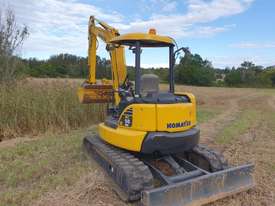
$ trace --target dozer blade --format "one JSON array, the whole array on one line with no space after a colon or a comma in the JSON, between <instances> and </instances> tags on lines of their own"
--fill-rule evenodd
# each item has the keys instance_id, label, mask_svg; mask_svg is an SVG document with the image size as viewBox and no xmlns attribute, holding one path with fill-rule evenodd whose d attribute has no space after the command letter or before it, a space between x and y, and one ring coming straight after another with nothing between
<instances>
[{"instance_id":1,"label":"dozer blade","mask_svg":"<svg viewBox=\"0 0 275 206\"><path fill-rule=\"evenodd\" d=\"M209 203L233 194L241 192L249 189L253 187L254 183L252 173L254 169L253 164L246 164L248 165L239 166L216 172L207 174L202 176L185 181L176 183L145 191L142 192L142 196L141 201L142 205L147 206L188 206L201 205Z\"/></svg>"}]
</instances>

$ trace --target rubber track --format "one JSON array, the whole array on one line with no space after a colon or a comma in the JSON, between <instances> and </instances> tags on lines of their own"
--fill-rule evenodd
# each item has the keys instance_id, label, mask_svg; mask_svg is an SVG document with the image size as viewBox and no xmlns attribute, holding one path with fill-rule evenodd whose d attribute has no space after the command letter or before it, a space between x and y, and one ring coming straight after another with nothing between
<instances>
[{"instance_id":1,"label":"rubber track","mask_svg":"<svg viewBox=\"0 0 275 206\"><path fill-rule=\"evenodd\" d=\"M226 169L229 167L227 162L223 155L220 153L204 145L200 145L200 144L193 148L191 152L188 152L188 156L195 154L195 158L199 158L198 157L202 158L207 161L207 164L208 162L210 168L209 168L211 172L214 172Z\"/></svg>"},{"instance_id":2,"label":"rubber track","mask_svg":"<svg viewBox=\"0 0 275 206\"><path fill-rule=\"evenodd\" d=\"M153 177L149 168L145 164L130 153L126 151L116 148L104 142L97 136L89 136L84 138L83 143L86 150L104 169L113 180L118 186L118 188L115 188L116 191L121 198L126 201L135 201L141 199L141 191L153 188Z\"/></svg>"}]
</instances>

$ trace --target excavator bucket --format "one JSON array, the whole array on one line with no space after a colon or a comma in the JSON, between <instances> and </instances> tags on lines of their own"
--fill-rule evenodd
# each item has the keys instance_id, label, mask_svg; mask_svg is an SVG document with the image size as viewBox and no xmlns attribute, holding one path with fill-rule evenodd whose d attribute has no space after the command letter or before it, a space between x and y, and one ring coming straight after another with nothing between
<instances>
[{"instance_id":1,"label":"excavator bucket","mask_svg":"<svg viewBox=\"0 0 275 206\"><path fill-rule=\"evenodd\" d=\"M84 104L95 103L112 103L113 101L113 86L109 84L91 84L85 83L78 89L78 93L79 101Z\"/></svg>"},{"instance_id":2,"label":"excavator bucket","mask_svg":"<svg viewBox=\"0 0 275 206\"><path fill-rule=\"evenodd\" d=\"M217 172L205 174L196 178L192 178L188 180L149 190L143 191L141 199L142 205L147 206L156 206L154 205L163 206L184 206L203 205L217 200L249 189L253 187L254 183L252 173L255 167L251 164L231 168Z\"/></svg>"}]
</instances>

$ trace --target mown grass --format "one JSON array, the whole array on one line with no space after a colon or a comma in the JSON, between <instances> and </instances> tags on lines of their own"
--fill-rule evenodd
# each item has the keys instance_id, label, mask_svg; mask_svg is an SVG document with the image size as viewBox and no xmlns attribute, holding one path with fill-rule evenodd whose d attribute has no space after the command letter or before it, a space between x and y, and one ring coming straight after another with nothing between
<instances>
[{"instance_id":1,"label":"mown grass","mask_svg":"<svg viewBox=\"0 0 275 206\"><path fill-rule=\"evenodd\" d=\"M260 118L257 118L259 114L259 111L255 110L243 110L239 115L234 121L229 124L230 125L225 126L216 139L216 142L220 144L227 144L231 143L234 139L240 137L238 136L246 132L248 129L256 124L259 119Z\"/></svg>"},{"instance_id":2,"label":"mown grass","mask_svg":"<svg viewBox=\"0 0 275 206\"><path fill-rule=\"evenodd\" d=\"M92 124L98 122L101 117L100 113L104 110L104 105L84 105L79 103L76 93L78 84L62 80L24 80L8 86L2 85L0 87L0 140L4 138L10 138L16 136L23 135L28 133L34 135L51 131L68 131L68 130L87 126Z\"/></svg>"},{"instance_id":3,"label":"mown grass","mask_svg":"<svg viewBox=\"0 0 275 206\"><path fill-rule=\"evenodd\" d=\"M220 113L220 111L219 110L215 110L214 108L209 109L211 108L198 107L197 114L197 120L199 123L203 123L209 121L207 120L213 119L216 115Z\"/></svg>"},{"instance_id":4,"label":"mown grass","mask_svg":"<svg viewBox=\"0 0 275 206\"><path fill-rule=\"evenodd\" d=\"M90 161L86 159L82 149L82 140L85 134L85 132L77 130L66 135L52 135L40 138L12 147L2 148L0 152L0 205L2 206L29 205L31 201L39 198L48 191L74 184L80 177L88 172L91 167Z\"/></svg>"}]
</instances>

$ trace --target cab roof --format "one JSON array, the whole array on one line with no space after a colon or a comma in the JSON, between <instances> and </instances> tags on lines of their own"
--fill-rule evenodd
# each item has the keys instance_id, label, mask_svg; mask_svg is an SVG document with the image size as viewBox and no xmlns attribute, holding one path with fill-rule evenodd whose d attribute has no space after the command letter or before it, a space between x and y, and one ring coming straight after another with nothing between
<instances>
[{"instance_id":1,"label":"cab roof","mask_svg":"<svg viewBox=\"0 0 275 206\"><path fill-rule=\"evenodd\" d=\"M140 41L140 46L143 47L163 47L171 45L174 45L174 40L171 38L170 37L157 35L155 30L154 29L150 29L148 33L130 33L122 35L115 37L110 40L110 43L125 45L130 46L134 46L136 41Z\"/></svg>"}]
</instances>

